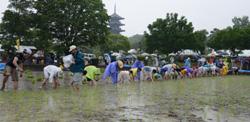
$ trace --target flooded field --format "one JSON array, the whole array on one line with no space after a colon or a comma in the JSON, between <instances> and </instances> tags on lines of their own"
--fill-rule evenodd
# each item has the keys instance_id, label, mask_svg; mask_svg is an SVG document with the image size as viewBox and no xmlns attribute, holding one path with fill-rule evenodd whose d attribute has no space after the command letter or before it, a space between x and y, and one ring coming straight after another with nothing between
<instances>
[{"instance_id":1,"label":"flooded field","mask_svg":"<svg viewBox=\"0 0 250 122\"><path fill-rule=\"evenodd\" d=\"M20 89L17 93L13 92L11 82L8 82L8 88L7 92L0 92L0 121L3 122L15 121L24 122L34 121L41 122L72 122L91 121L95 122L100 121L104 122L123 121L134 121L138 122L145 121L150 122L154 121L161 122L203 122L246 122L250 120L250 76L229 76L225 77L214 77L179 80L175 81L147 82L139 82L127 84L111 85L113 84L103 84L93 87L86 85L83 86L79 95L66 85L61 85L59 89L55 90L49 88L45 90L41 90L37 89L40 83L26 77L25 80L20 82ZM64 79L62 84L67 84L68 78Z\"/></svg>"}]
</instances>

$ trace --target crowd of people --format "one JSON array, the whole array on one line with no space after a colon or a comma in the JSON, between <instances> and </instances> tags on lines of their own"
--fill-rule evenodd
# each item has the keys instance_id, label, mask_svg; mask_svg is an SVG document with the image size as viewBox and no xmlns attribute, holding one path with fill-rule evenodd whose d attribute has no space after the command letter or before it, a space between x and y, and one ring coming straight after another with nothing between
<instances>
[{"instance_id":1,"label":"crowd of people","mask_svg":"<svg viewBox=\"0 0 250 122\"><path fill-rule=\"evenodd\" d=\"M70 84L75 91L79 91L83 80L85 79L90 85L96 85L98 81L109 81L111 80L113 84L123 83L128 82L128 83L136 81L156 81L174 79L172 80L178 79L199 77L206 76L220 76L228 74L229 70L228 63L224 60L220 59L216 59L212 56L208 61L203 58L198 60L196 65L192 65L191 59L189 57L185 59L182 66L175 63L166 64L161 67L149 66L144 66L144 62L143 58L137 58L130 68L124 68L124 62L127 61L119 60L115 60L108 63L102 76L101 70L95 66L91 64L85 64L84 58L84 54L80 51L79 51L75 45L69 46L70 55L63 57L63 66L49 65L45 66L43 70L44 74L44 79L41 88L45 87L48 82L53 83L53 87L56 88L60 85L59 79L59 75L63 75L63 69L68 68L72 74L72 79ZM32 51L29 49L25 49L21 54L16 55L7 62L3 74L3 81L2 85L1 90L5 90L5 85L8 80L9 76L13 77L12 78L14 90L17 90L18 86L18 73L22 78L23 70L23 63L28 57L32 55ZM231 67L231 71L234 73L237 73L238 69L237 67Z\"/></svg>"}]
</instances>

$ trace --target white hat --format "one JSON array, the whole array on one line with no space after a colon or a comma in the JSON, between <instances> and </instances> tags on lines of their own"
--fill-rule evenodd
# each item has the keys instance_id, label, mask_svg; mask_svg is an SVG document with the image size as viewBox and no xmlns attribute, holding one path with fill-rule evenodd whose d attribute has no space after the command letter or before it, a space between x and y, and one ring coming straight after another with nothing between
<instances>
[{"instance_id":1,"label":"white hat","mask_svg":"<svg viewBox=\"0 0 250 122\"><path fill-rule=\"evenodd\" d=\"M71 45L70 48L69 52L70 52L75 49L76 49L76 46L75 45Z\"/></svg>"},{"instance_id":2,"label":"white hat","mask_svg":"<svg viewBox=\"0 0 250 122\"><path fill-rule=\"evenodd\" d=\"M26 48L23 50L23 54L24 53L31 55L32 54L32 50L30 48Z\"/></svg>"}]
</instances>

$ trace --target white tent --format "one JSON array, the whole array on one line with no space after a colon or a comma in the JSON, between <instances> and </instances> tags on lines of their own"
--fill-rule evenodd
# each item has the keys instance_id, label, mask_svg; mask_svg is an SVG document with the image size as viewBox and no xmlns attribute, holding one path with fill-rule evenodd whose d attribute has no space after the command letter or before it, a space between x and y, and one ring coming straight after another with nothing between
<instances>
[{"instance_id":1,"label":"white tent","mask_svg":"<svg viewBox=\"0 0 250 122\"><path fill-rule=\"evenodd\" d=\"M32 50L36 50L37 48L33 46L26 46L20 45L19 48L16 46L14 47L18 50L15 52L19 52L19 53L23 52L24 49L28 48Z\"/></svg>"},{"instance_id":2,"label":"white tent","mask_svg":"<svg viewBox=\"0 0 250 122\"><path fill-rule=\"evenodd\" d=\"M198 53L193 51L194 50L187 49L182 51L181 51L180 55L200 55Z\"/></svg>"},{"instance_id":3,"label":"white tent","mask_svg":"<svg viewBox=\"0 0 250 122\"><path fill-rule=\"evenodd\" d=\"M218 53L214 52L210 53L206 56L212 57L210 56L218 56Z\"/></svg>"},{"instance_id":4,"label":"white tent","mask_svg":"<svg viewBox=\"0 0 250 122\"><path fill-rule=\"evenodd\" d=\"M242 53L239 54L240 57L250 57L250 50L242 50Z\"/></svg>"},{"instance_id":5,"label":"white tent","mask_svg":"<svg viewBox=\"0 0 250 122\"><path fill-rule=\"evenodd\" d=\"M143 53L140 55L144 56L148 56L150 54L146 53Z\"/></svg>"}]
</instances>

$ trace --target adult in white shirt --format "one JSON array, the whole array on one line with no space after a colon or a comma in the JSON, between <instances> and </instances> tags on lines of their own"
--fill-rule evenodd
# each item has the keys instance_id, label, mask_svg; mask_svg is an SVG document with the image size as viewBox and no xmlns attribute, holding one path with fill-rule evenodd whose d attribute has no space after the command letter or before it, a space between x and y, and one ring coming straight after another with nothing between
<instances>
[{"instance_id":1,"label":"adult in white shirt","mask_svg":"<svg viewBox=\"0 0 250 122\"><path fill-rule=\"evenodd\" d=\"M53 88L55 89L57 88L59 84L59 80L57 79L59 79L59 75L63 73L62 69L61 68L54 65L49 65L45 67L44 66L43 72L44 70L44 80L42 84L42 85L41 89L42 88L47 84L48 80L49 82L54 84Z\"/></svg>"}]
</instances>

